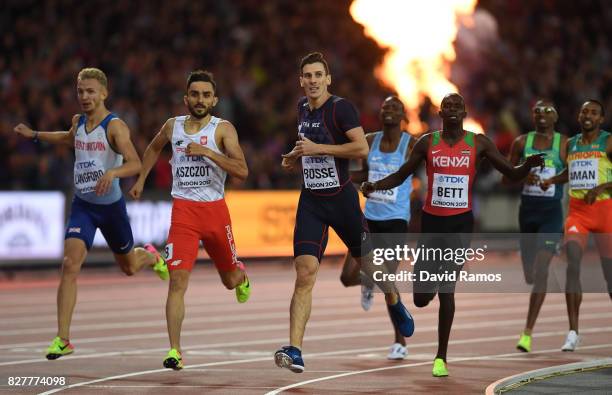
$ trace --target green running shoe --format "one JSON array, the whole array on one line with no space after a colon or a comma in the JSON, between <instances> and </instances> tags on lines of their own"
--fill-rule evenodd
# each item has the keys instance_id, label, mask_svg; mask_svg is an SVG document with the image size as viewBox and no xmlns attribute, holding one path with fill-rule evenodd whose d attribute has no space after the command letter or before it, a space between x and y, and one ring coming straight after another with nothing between
<instances>
[{"instance_id":1,"label":"green running shoe","mask_svg":"<svg viewBox=\"0 0 612 395\"><path fill-rule=\"evenodd\" d=\"M250 282L246 274L244 282L239 285L235 288L236 298L239 303L245 303L249 299L251 291Z\"/></svg>"},{"instance_id":2,"label":"green running shoe","mask_svg":"<svg viewBox=\"0 0 612 395\"><path fill-rule=\"evenodd\" d=\"M61 356L68 355L74 352L74 346L69 342L65 342L59 337L55 337L52 341L46 352L46 358L49 360L54 360L61 357Z\"/></svg>"},{"instance_id":3,"label":"green running shoe","mask_svg":"<svg viewBox=\"0 0 612 395\"><path fill-rule=\"evenodd\" d=\"M531 351L531 343L532 339L531 335L528 335L524 333L522 333L516 347L519 350L523 352L527 352L527 353Z\"/></svg>"},{"instance_id":4,"label":"green running shoe","mask_svg":"<svg viewBox=\"0 0 612 395\"><path fill-rule=\"evenodd\" d=\"M161 255L152 244L147 243L143 246L145 250L154 255L157 261L153 266L153 271L157 274L159 278L165 281L169 279L169 273L167 265L165 261Z\"/></svg>"},{"instance_id":5,"label":"green running shoe","mask_svg":"<svg viewBox=\"0 0 612 395\"><path fill-rule=\"evenodd\" d=\"M434 359L434 363L432 371L432 375L435 377L444 377L448 376L448 371L446 365L446 364L443 359L439 358Z\"/></svg>"},{"instance_id":6,"label":"green running shoe","mask_svg":"<svg viewBox=\"0 0 612 395\"><path fill-rule=\"evenodd\" d=\"M171 349L168 353L166 357L163 362L163 366L166 368L175 370L179 370L183 369L184 366L182 361L182 357L181 353L177 350L175 349Z\"/></svg>"}]
</instances>

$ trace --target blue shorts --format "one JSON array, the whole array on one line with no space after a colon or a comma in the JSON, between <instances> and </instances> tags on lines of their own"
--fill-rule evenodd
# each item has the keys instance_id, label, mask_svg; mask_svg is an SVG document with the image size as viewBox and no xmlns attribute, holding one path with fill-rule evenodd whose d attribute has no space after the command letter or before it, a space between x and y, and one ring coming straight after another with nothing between
<instances>
[{"instance_id":1,"label":"blue shorts","mask_svg":"<svg viewBox=\"0 0 612 395\"><path fill-rule=\"evenodd\" d=\"M88 250L91 248L97 227L99 228L110 248L115 254L126 254L132 249L134 242L131 228L124 198L123 197L115 203L105 205L89 203L75 196L71 206L71 212L65 235L65 239L72 238L77 238L83 240Z\"/></svg>"},{"instance_id":2,"label":"blue shorts","mask_svg":"<svg viewBox=\"0 0 612 395\"><path fill-rule=\"evenodd\" d=\"M347 247L353 257L361 257L372 251L370 234L368 230L367 224L360 207L357 192L350 182L336 194L329 196L317 196L306 189L302 189L297 209L294 233L294 257L302 255L313 255L320 261L326 248L328 237L328 228L331 226Z\"/></svg>"}]
</instances>

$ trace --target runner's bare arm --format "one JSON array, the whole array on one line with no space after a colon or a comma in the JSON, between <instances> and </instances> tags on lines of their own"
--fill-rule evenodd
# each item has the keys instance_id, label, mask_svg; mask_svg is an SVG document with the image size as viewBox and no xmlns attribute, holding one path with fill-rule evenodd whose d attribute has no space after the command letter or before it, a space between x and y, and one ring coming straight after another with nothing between
<instances>
[{"instance_id":1,"label":"runner's bare arm","mask_svg":"<svg viewBox=\"0 0 612 395\"><path fill-rule=\"evenodd\" d=\"M362 183L361 188L362 192L366 195L376 190L382 190L391 189L401 184L407 178L416 171L422 162L426 160L427 156L427 152L429 145L430 134L426 134L418 140L413 149L408 160L400 167L398 171L374 183L366 182Z\"/></svg>"},{"instance_id":2,"label":"runner's bare arm","mask_svg":"<svg viewBox=\"0 0 612 395\"><path fill-rule=\"evenodd\" d=\"M357 183L359 184L363 182L368 180L368 174L369 170L367 160L367 158L361 160L361 170L351 171L350 173L352 183ZM371 148L374 139L375 133L368 133L365 137L369 148Z\"/></svg>"},{"instance_id":3,"label":"runner's bare arm","mask_svg":"<svg viewBox=\"0 0 612 395\"><path fill-rule=\"evenodd\" d=\"M525 145L526 136L522 135L517 137L513 142L511 148L509 157L509 161L512 166L516 166L519 164ZM537 177L530 172L525 181L525 183L529 184L533 184L535 180L532 178ZM507 176L503 175L502 179L502 183L506 185L512 185L516 182L511 181Z\"/></svg>"},{"instance_id":4,"label":"runner's bare arm","mask_svg":"<svg viewBox=\"0 0 612 395\"><path fill-rule=\"evenodd\" d=\"M156 163L163 148L170 140L174 124L174 117L166 121L160 130L149 144L144 153L142 161L142 167L137 181L128 193L133 199L138 199L141 197L145 182L148 175Z\"/></svg>"},{"instance_id":5,"label":"runner's bare arm","mask_svg":"<svg viewBox=\"0 0 612 395\"><path fill-rule=\"evenodd\" d=\"M244 155L239 143L237 132L231 123L226 121L219 124L218 129L222 137L222 143L225 155L215 152L207 147L195 143L191 143L187 146L186 153L188 155L204 156L210 159L230 175L243 181L248 177L248 169Z\"/></svg>"},{"instance_id":6,"label":"runner's bare arm","mask_svg":"<svg viewBox=\"0 0 612 395\"><path fill-rule=\"evenodd\" d=\"M74 137L78 120L80 116L78 114L73 116L71 127L68 131L35 131L22 123L18 124L14 129L14 132L18 133L26 138L39 140L54 144L59 144L74 145Z\"/></svg>"},{"instance_id":7,"label":"runner's bare arm","mask_svg":"<svg viewBox=\"0 0 612 395\"><path fill-rule=\"evenodd\" d=\"M543 158L544 154L538 154L527 157L524 163L518 166L513 166L499 151L490 138L482 134L476 134L476 143L481 149L480 154L489 160L493 166L495 168L512 181L519 181L525 178L528 174L531 168L539 166L543 166L544 162Z\"/></svg>"},{"instance_id":8,"label":"runner's bare arm","mask_svg":"<svg viewBox=\"0 0 612 395\"><path fill-rule=\"evenodd\" d=\"M540 185L541 189L545 191L553 184L562 184L567 183L569 179L568 175L568 171L567 166L562 172L548 179L541 181ZM567 154L569 146L569 140L565 137L564 143L561 148L560 156L563 163L567 165Z\"/></svg>"}]
</instances>

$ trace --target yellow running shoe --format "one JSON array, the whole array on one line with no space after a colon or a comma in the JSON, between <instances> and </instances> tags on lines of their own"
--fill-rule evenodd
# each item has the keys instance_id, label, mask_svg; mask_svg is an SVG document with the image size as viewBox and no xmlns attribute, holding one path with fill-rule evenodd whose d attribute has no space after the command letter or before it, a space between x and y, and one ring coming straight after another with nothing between
<instances>
[{"instance_id":1,"label":"yellow running shoe","mask_svg":"<svg viewBox=\"0 0 612 395\"><path fill-rule=\"evenodd\" d=\"M446 364L442 358L435 358L434 363L432 371L432 375L435 377L444 377L448 376L448 371L446 365Z\"/></svg>"},{"instance_id":2,"label":"yellow running shoe","mask_svg":"<svg viewBox=\"0 0 612 395\"><path fill-rule=\"evenodd\" d=\"M235 288L236 298L239 303L245 303L249 299L251 291L250 283L249 279L248 279L245 274L245 280L239 285Z\"/></svg>"},{"instance_id":3,"label":"yellow running shoe","mask_svg":"<svg viewBox=\"0 0 612 395\"><path fill-rule=\"evenodd\" d=\"M519 350L523 352L527 352L527 353L531 351L531 343L532 339L531 335L528 335L524 333L522 333L516 347Z\"/></svg>"},{"instance_id":4,"label":"yellow running shoe","mask_svg":"<svg viewBox=\"0 0 612 395\"><path fill-rule=\"evenodd\" d=\"M168 353L166 357L163 362L163 366L166 368L175 370L179 370L183 369L184 366L182 361L182 357L181 353L177 350L173 348Z\"/></svg>"},{"instance_id":5,"label":"yellow running shoe","mask_svg":"<svg viewBox=\"0 0 612 395\"><path fill-rule=\"evenodd\" d=\"M69 341L67 342L63 341L60 337L55 337L52 341L46 352L46 358L49 360L54 360L62 356L70 354L74 352L74 347Z\"/></svg>"},{"instance_id":6,"label":"yellow running shoe","mask_svg":"<svg viewBox=\"0 0 612 395\"><path fill-rule=\"evenodd\" d=\"M164 281L169 279L169 273L167 265L165 261L161 255L157 250L152 244L147 243L143 246L146 251L154 255L157 260L157 262L153 265L153 269L160 279L164 280Z\"/></svg>"}]
</instances>

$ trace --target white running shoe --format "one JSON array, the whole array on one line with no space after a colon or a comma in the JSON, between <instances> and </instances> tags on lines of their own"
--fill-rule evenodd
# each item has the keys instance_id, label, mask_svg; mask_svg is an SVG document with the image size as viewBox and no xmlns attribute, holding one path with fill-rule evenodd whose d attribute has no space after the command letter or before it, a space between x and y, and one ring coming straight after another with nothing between
<instances>
[{"instance_id":1,"label":"white running shoe","mask_svg":"<svg viewBox=\"0 0 612 395\"><path fill-rule=\"evenodd\" d=\"M387 356L388 361L389 360L402 360L406 357L407 353L407 348L399 343L395 343L390 347L390 352Z\"/></svg>"},{"instance_id":2,"label":"white running shoe","mask_svg":"<svg viewBox=\"0 0 612 395\"><path fill-rule=\"evenodd\" d=\"M374 295L373 288L371 288L366 285L361 285L361 305L364 311L367 311L372 307Z\"/></svg>"},{"instance_id":3,"label":"white running shoe","mask_svg":"<svg viewBox=\"0 0 612 395\"><path fill-rule=\"evenodd\" d=\"M561 349L563 351L574 351L580 342L580 335L577 334L575 330L570 330L567 336L564 344Z\"/></svg>"}]
</instances>

